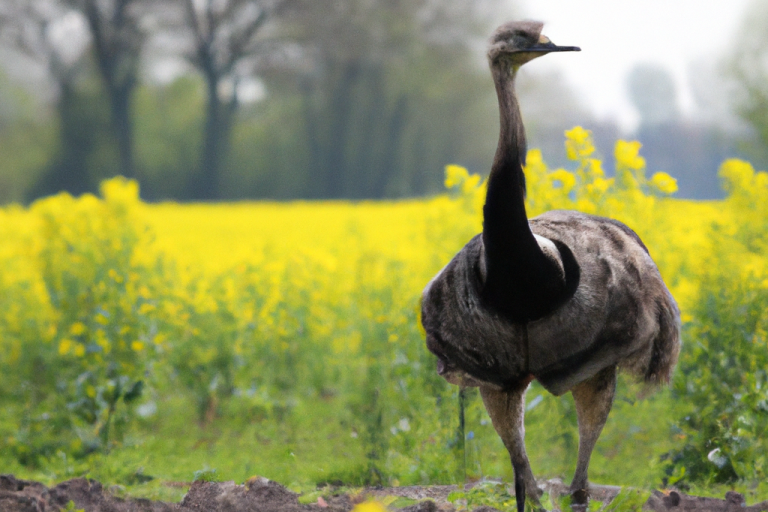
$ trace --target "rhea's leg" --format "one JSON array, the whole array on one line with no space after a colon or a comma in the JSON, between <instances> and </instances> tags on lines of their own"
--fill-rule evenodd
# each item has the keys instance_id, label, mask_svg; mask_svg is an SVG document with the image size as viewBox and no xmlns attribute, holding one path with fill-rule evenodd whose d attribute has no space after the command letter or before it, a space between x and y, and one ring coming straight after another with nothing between
<instances>
[{"instance_id":1,"label":"rhea's leg","mask_svg":"<svg viewBox=\"0 0 768 512\"><path fill-rule=\"evenodd\" d=\"M524 442L524 398L527 384L517 389L509 391L502 391L486 387L480 387L480 391L485 407L488 412L494 427L501 438L509 453L514 472L516 500L518 512L523 512L526 496L530 498L539 506L539 492L526 454Z\"/></svg>"},{"instance_id":2,"label":"rhea's leg","mask_svg":"<svg viewBox=\"0 0 768 512\"><path fill-rule=\"evenodd\" d=\"M617 371L615 365L604 369L589 379L580 383L571 390L574 400L578 419L579 437L579 447L577 467L570 489L575 502L586 505L588 478L588 467L592 451L605 424L614 399Z\"/></svg>"}]
</instances>

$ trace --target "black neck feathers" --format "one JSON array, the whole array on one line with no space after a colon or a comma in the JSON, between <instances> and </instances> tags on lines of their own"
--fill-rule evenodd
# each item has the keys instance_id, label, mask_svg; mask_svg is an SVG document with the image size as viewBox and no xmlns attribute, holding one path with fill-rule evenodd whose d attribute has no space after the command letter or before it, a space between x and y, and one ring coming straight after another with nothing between
<instances>
[{"instance_id":1,"label":"black neck feathers","mask_svg":"<svg viewBox=\"0 0 768 512\"><path fill-rule=\"evenodd\" d=\"M484 208L484 242L505 239L513 231L521 241L528 239L530 243L536 245L528 224L524 201L526 192L525 177L523 171L526 153L525 132L514 88L515 82L515 69L510 69L502 62L492 68L498 97L500 113L500 136L491 172L488 181L486 201Z\"/></svg>"},{"instance_id":2,"label":"black neck feathers","mask_svg":"<svg viewBox=\"0 0 768 512\"><path fill-rule=\"evenodd\" d=\"M517 68L505 60L493 62L492 70L498 97L500 113L500 136L492 169L489 177L484 211L483 240L487 273L483 289L483 297L488 306L514 322L528 322L542 317L554 310L566 299L566 277L558 262L544 254L530 228L525 207L525 177L523 171L526 153L525 132L514 88ZM560 244L555 244L566 268L575 269L578 275L578 267L572 255L568 249Z\"/></svg>"}]
</instances>

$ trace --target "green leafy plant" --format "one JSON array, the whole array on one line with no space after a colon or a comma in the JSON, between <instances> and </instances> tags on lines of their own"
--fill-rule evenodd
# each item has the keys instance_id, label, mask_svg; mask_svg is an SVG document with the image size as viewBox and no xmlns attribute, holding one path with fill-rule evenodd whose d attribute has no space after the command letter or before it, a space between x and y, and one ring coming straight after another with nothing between
<instances>
[{"instance_id":1,"label":"green leafy plant","mask_svg":"<svg viewBox=\"0 0 768 512\"><path fill-rule=\"evenodd\" d=\"M768 174L755 172L748 163L732 160L724 163L721 170L729 195L726 203L739 215L740 223L735 227L721 221L712 231L715 250L705 265L706 270L701 278L701 293L686 332L686 343L674 383L674 393L680 404L685 404L682 416L677 424L680 447L668 454L667 473L670 483L705 482L763 481L768 475L767 443L768 435L768 269L765 265L765 206L768 202Z\"/></svg>"},{"instance_id":2,"label":"green leafy plant","mask_svg":"<svg viewBox=\"0 0 768 512\"><path fill-rule=\"evenodd\" d=\"M605 512L640 512L650 496L650 492L640 489L634 489L623 487L617 496L615 497L601 510Z\"/></svg>"},{"instance_id":3,"label":"green leafy plant","mask_svg":"<svg viewBox=\"0 0 768 512\"><path fill-rule=\"evenodd\" d=\"M216 481L217 469L213 468L206 468L208 467L195 471L193 477L193 481L198 482L212 482Z\"/></svg>"}]
</instances>

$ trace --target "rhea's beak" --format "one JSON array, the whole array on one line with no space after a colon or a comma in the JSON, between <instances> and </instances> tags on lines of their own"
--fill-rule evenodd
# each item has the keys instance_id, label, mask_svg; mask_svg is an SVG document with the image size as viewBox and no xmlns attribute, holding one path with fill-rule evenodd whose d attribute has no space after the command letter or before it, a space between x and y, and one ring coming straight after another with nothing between
<instances>
[{"instance_id":1,"label":"rhea's beak","mask_svg":"<svg viewBox=\"0 0 768 512\"><path fill-rule=\"evenodd\" d=\"M580 47L572 46L559 46L554 44L547 36L541 35L537 44L533 46L526 49L525 52L556 52L577 51L581 51Z\"/></svg>"}]
</instances>

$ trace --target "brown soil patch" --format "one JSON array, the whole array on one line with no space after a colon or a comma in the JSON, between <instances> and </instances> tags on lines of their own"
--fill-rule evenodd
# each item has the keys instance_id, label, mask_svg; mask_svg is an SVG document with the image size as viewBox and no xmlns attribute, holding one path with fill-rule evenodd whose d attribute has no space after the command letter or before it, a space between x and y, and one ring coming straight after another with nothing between
<instances>
[{"instance_id":1,"label":"brown soil patch","mask_svg":"<svg viewBox=\"0 0 768 512\"><path fill-rule=\"evenodd\" d=\"M299 504L299 496L279 484L263 478L253 478L241 486L231 482L194 482L180 503L170 503L140 499L125 499L111 495L99 482L81 478L69 480L49 488L37 482L20 480L10 475L0 475L0 512L55 512L67 509L69 502L74 503L75 510L83 509L87 512L319 512L350 512L356 503L368 497L377 498L396 496L417 500L417 504L402 508L399 512L451 512L456 509L446 499L456 486L416 486L389 488L370 488L355 496L335 492L331 489L313 504ZM668 512L707 511L712 512L747 512L768 511L768 501L747 507L741 494L730 492L722 499L696 497L673 491L666 493L655 491L644 506L647 511ZM619 490L615 487L595 485L592 494L604 500L613 498ZM556 479L543 484L550 493L566 493L566 487ZM480 507L473 512L493 512L492 507Z\"/></svg>"}]
</instances>

